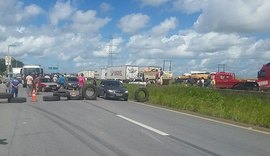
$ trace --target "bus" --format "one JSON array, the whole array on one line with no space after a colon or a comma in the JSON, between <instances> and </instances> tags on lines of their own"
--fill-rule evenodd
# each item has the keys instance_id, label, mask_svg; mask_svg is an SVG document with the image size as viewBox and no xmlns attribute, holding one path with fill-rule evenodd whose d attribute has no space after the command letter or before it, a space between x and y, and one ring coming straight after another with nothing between
<instances>
[{"instance_id":1,"label":"bus","mask_svg":"<svg viewBox=\"0 0 270 156\"><path fill-rule=\"evenodd\" d=\"M33 78L37 75L43 76L43 67L42 69L41 65L30 64L28 65L24 65L21 70L21 75L22 79L23 87L26 87L26 76L31 75L33 76Z\"/></svg>"}]
</instances>

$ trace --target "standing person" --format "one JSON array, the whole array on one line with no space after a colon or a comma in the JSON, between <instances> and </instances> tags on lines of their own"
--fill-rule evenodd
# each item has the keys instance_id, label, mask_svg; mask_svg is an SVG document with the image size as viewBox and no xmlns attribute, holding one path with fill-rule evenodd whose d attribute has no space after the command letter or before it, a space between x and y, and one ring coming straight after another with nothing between
<instances>
[{"instance_id":1,"label":"standing person","mask_svg":"<svg viewBox=\"0 0 270 156\"><path fill-rule=\"evenodd\" d=\"M205 80L203 76L201 79L202 87L205 87Z\"/></svg>"},{"instance_id":2,"label":"standing person","mask_svg":"<svg viewBox=\"0 0 270 156\"><path fill-rule=\"evenodd\" d=\"M11 91L11 84L10 79L6 79L5 81L6 89L6 93L10 93Z\"/></svg>"},{"instance_id":3,"label":"standing person","mask_svg":"<svg viewBox=\"0 0 270 156\"><path fill-rule=\"evenodd\" d=\"M61 89L63 89L65 84L65 77L62 75L61 74L58 81Z\"/></svg>"},{"instance_id":4,"label":"standing person","mask_svg":"<svg viewBox=\"0 0 270 156\"><path fill-rule=\"evenodd\" d=\"M160 72L157 68L156 70L156 81L157 85L160 85L161 82L160 77Z\"/></svg>"},{"instance_id":5,"label":"standing person","mask_svg":"<svg viewBox=\"0 0 270 156\"><path fill-rule=\"evenodd\" d=\"M190 75L187 80L187 83L191 85L192 87L194 84L194 80Z\"/></svg>"},{"instance_id":6,"label":"standing person","mask_svg":"<svg viewBox=\"0 0 270 156\"><path fill-rule=\"evenodd\" d=\"M34 80L35 91L38 92L38 90L40 83L40 75L39 74L37 75L36 76Z\"/></svg>"},{"instance_id":7,"label":"standing person","mask_svg":"<svg viewBox=\"0 0 270 156\"><path fill-rule=\"evenodd\" d=\"M26 78L27 92L28 96L31 97L32 96L33 84L33 77L29 74Z\"/></svg>"},{"instance_id":8,"label":"standing person","mask_svg":"<svg viewBox=\"0 0 270 156\"><path fill-rule=\"evenodd\" d=\"M85 78L83 73L82 73L76 78L78 78L79 86L79 95L82 95L82 89L85 84Z\"/></svg>"},{"instance_id":9,"label":"standing person","mask_svg":"<svg viewBox=\"0 0 270 156\"><path fill-rule=\"evenodd\" d=\"M52 79L54 80L52 81L56 83L58 78L57 79L57 75L54 75Z\"/></svg>"},{"instance_id":10,"label":"standing person","mask_svg":"<svg viewBox=\"0 0 270 156\"><path fill-rule=\"evenodd\" d=\"M214 76L212 79L211 77L211 81L210 84L211 82L211 87L214 88L215 88L216 82Z\"/></svg>"},{"instance_id":11,"label":"standing person","mask_svg":"<svg viewBox=\"0 0 270 156\"><path fill-rule=\"evenodd\" d=\"M96 86L97 86L96 78L94 76L93 81L93 85Z\"/></svg>"},{"instance_id":12,"label":"standing person","mask_svg":"<svg viewBox=\"0 0 270 156\"><path fill-rule=\"evenodd\" d=\"M18 97L18 91L19 83L20 83L18 79L16 78L14 78L11 83L12 89L12 93L14 97Z\"/></svg>"}]
</instances>

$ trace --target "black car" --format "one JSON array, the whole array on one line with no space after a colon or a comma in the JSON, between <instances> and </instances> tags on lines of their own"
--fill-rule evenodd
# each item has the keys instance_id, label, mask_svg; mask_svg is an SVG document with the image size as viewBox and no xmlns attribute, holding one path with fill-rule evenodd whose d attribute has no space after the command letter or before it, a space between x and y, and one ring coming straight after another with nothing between
<instances>
[{"instance_id":1,"label":"black car","mask_svg":"<svg viewBox=\"0 0 270 156\"><path fill-rule=\"evenodd\" d=\"M77 78L78 77L66 77L65 81L65 85L64 88L67 89L78 89L79 87L79 82Z\"/></svg>"},{"instance_id":2,"label":"black car","mask_svg":"<svg viewBox=\"0 0 270 156\"><path fill-rule=\"evenodd\" d=\"M246 90L255 91L259 91L259 86L257 82L247 82L243 83L239 83L233 86L232 89L237 90Z\"/></svg>"},{"instance_id":3,"label":"black car","mask_svg":"<svg viewBox=\"0 0 270 156\"><path fill-rule=\"evenodd\" d=\"M103 96L105 100L106 99L123 99L125 101L129 100L128 99L128 90L124 87L120 81L116 80L102 80L99 86L98 87L98 96Z\"/></svg>"}]
</instances>

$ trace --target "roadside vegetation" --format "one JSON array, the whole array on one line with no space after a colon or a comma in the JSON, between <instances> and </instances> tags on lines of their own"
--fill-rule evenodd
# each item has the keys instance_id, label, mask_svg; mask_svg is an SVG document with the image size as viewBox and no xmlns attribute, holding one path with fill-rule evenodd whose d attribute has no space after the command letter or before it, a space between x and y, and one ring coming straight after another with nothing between
<instances>
[{"instance_id":1,"label":"roadside vegetation","mask_svg":"<svg viewBox=\"0 0 270 156\"><path fill-rule=\"evenodd\" d=\"M199 113L201 114L230 120L243 123L250 124L261 127L270 128L270 97L263 96L259 95L261 94L226 91L221 91L215 90L211 88L203 88L179 85L175 85L159 86L151 85L147 87L149 94L149 100L147 103L164 107L176 110L182 110ZM135 91L138 87L137 85L126 85L129 91L129 99L134 99L134 95Z\"/></svg>"}]
</instances>

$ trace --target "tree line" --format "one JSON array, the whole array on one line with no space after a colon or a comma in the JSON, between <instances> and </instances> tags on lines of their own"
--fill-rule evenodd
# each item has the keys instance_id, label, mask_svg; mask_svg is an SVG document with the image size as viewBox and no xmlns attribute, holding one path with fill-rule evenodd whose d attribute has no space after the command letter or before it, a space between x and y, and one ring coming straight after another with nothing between
<instances>
[{"instance_id":1,"label":"tree line","mask_svg":"<svg viewBox=\"0 0 270 156\"><path fill-rule=\"evenodd\" d=\"M4 58L0 58L0 75L5 75L6 73L6 68L7 66L5 64L5 59ZM12 59L11 63L11 67L14 68L14 67L18 67L18 68L23 66L24 64L24 63L15 59Z\"/></svg>"}]
</instances>

